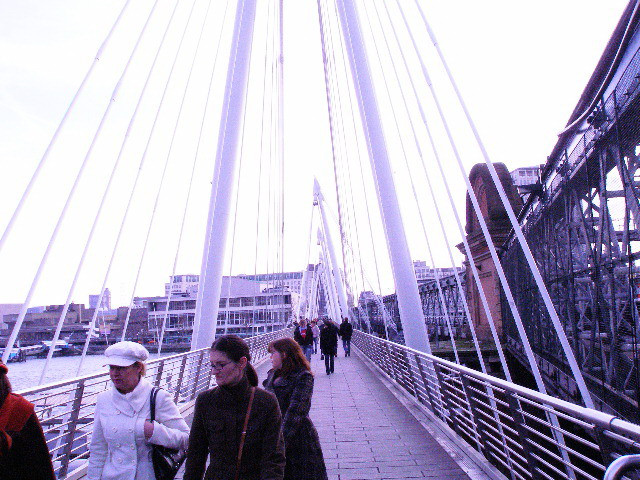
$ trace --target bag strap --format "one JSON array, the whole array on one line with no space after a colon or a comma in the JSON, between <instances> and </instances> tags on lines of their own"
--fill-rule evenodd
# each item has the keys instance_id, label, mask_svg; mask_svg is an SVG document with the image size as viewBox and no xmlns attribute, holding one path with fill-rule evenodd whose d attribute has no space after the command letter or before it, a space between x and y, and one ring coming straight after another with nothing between
<instances>
[{"instance_id":1,"label":"bag strap","mask_svg":"<svg viewBox=\"0 0 640 480\"><path fill-rule=\"evenodd\" d=\"M255 391L255 387L251 387L251 391L249 401L242 432L240 440L239 449L237 459L236 469L235 480L239 479L240 466L241 462L242 454L246 436L248 424L252 407Z\"/></svg>"},{"instance_id":2,"label":"bag strap","mask_svg":"<svg viewBox=\"0 0 640 480\"><path fill-rule=\"evenodd\" d=\"M156 399L158 392L160 389L157 387L153 387L151 392L150 401L150 420L152 423L155 419L155 411Z\"/></svg>"}]
</instances>

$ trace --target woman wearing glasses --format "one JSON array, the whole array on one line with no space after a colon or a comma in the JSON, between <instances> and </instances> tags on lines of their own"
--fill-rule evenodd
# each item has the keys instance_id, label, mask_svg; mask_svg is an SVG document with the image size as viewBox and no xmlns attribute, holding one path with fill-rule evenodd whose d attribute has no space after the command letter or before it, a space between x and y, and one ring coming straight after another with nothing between
<instances>
[{"instance_id":1,"label":"woman wearing glasses","mask_svg":"<svg viewBox=\"0 0 640 480\"><path fill-rule=\"evenodd\" d=\"M196 401L189 441L184 480L282 480L285 466L284 443L281 428L282 420L277 400L274 395L256 387L258 380L257 374L250 362L251 358L248 345L236 335L225 335L215 340L209 354L212 371L215 375L217 386L199 395ZM209 465L205 472L206 457L209 456Z\"/></svg>"}]
</instances>

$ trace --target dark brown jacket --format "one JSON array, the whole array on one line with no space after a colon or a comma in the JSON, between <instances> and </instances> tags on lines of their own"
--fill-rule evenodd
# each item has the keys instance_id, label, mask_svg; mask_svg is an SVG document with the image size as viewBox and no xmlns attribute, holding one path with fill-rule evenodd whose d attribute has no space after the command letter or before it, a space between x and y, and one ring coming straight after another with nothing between
<instances>
[{"instance_id":1,"label":"dark brown jacket","mask_svg":"<svg viewBox=\"0 0 640 480\"><path fill-rule=\"evenodd\" d=\"M189 441L184 480L201 480L204 473L207 480L233 480L235 476L236 462L241 434L250 395L250 387L246 376L239 384L231 387L220 386L199 395L196 401ZM247 430L240 469L240 480L283 480L285 463L283 438L281 428L282 420L278 403L274 395L257 387ZM205 475L205 465L208 454L210 463Z\"/></svg>"},{"instance_id":2,"label":"dark brown jacket","mask_svg":"<svg viewBox=\"0 0 640 480\"><path fill-rule=\"evenodd\" d=\"M327 473L318 434L309 416L314 384L314 378L310 371L302 370L283 376L275 377L275 373L272 368L263 384L268 391L274 392L279 402L283 417L283 429L287 459L284 480L327 480Z\"/></svg>"},{"instance_id":3,"label":"dark brown jacket","mask_svg":"<svg viewBox=\"0 0 640 480\"><path fill-rule=\"evenodd\" d=\"M34 412L33 405L17 394L10 393L0 406L0 480L55 480L55 477L49 452L41 426Z\"/></svg>"}]
</instances>

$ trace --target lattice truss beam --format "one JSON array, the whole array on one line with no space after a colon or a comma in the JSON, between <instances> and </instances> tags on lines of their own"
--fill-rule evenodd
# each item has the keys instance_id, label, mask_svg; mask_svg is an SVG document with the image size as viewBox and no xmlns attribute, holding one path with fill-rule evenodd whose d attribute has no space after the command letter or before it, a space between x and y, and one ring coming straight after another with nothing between
<instances>
[{"instance_id":1,"label":"lattice truss beam","mask_svg":"<svg viewBox=\"0 0 640 480\"><path fill-rule=\"evenodd\" d=\"M638 302L640 239L640 158L637 153L640 139L636 121L640 106L638 83L640 68L640 53L636 53L614 90L596 106L573 149L564 152L543 180L545 191L524 214L524 230L590 390L599 398L602 407L631 418L638 418L640 328L638 322ZM556 392L577 400L576 386L569 373L562 351L536 287L527 269L519 246L511 240L502 261L541 368L549 385L556 385ZM510 350L518 357L524 358L517 345L517 333L503 301L503 311L507 317L504 325Z\"/></svg>"}]
</instances>

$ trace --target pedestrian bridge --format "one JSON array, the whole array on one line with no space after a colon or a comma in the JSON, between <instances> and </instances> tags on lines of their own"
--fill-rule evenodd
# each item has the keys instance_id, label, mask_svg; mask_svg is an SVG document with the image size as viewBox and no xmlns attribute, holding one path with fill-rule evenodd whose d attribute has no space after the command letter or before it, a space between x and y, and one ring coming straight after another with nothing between
<instances>
[{"instance_id":1,"label":"pedestrian bridge","mask_svg":"<svg viewBox=\"0 0 640 480\"><path fill-rule=\"evenodd\" d=\"M327 377L317 355L313 360L316 382L311 415L319 431L330 478L335 480L425 478L454 479L558 479L602 479L611 460L640 452L640 427L607 414L569 403L367 334L356 331L352 342L356 356L338 358L335 373ZM58 478L77 479L85 475L95 402L98 393L111 386L106 372L20 392L36 405L36 411L43 425ZM189 417L198 393L211 387L214 381L208 370L207 349L149 361L148 377L153 383L171 391L185 417ZM288 329L248 339L261 379L269 368L266 347L271 340L290 334Z\"/></svg>"}]
</instances>

